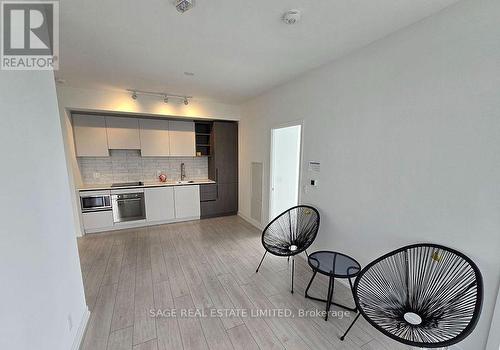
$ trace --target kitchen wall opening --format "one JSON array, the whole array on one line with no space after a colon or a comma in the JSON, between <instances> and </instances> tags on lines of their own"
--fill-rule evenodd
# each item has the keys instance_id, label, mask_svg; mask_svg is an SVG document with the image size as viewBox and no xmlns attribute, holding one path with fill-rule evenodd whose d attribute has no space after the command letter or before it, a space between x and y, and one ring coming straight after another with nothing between
<instances>
[{"instance_id":1,"label":"kitchen wall opening","mask_svg":"<svg viewBox=\"0 0 500 350\"><path fill-rule=\"evenodd\" d=\"M301 153L301 133L302 127L299 123L298 125L289 125L284 127L274 128L271 131L271 175L270 198L270 221L284 211L298 204L299 198L300 165Z\"/></svg>"}]
</instances>

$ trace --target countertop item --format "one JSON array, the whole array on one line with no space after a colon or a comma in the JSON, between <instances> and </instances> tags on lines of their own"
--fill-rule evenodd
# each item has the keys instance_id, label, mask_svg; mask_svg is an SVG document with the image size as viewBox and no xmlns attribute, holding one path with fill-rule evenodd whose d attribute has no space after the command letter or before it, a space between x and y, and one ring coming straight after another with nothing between
<instances>
[{"instance_id":1,"label":"countertop item","mask_svg":"<svg viewBox=\"0 0 500 350\"><path fill-rule=\"evenodd\" d=\"M77 190L82 191L106 190L115 189L141 188L157 187L174 186L196 185L205 184L214 184L217 182L207 179L202 180L190 180L193 182L185 181L178 181L156 182L144 182L143 185L134 185L119 187L115 187L117 186L112 187L112 184L96 184L84 185Z\"/></svg>"}]
</instances>

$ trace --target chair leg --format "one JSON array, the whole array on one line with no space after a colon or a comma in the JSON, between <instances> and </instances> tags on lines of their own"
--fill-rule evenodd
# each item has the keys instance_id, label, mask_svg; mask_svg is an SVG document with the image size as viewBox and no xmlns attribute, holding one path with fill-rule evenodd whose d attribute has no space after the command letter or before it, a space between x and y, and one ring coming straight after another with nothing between
<instances>
[{"instance_id":1,"label":"chair leg","mask_svg":"<svg viewBox=\"0 0 500 350\"><path fill-rule=\"evenodd\" d=\"M291 274L291 292L293 295L294 291L293 289L294 283L294 271L295 259L296 258L292 257L292 261Z\"/></svg>"},{"instance_id":2,"label":"chair leg","mask_svg":"<svg viewBox=\"0 0 500 350\"><path fill-rule=\"evenodd\" d=\"M344 335L341 336L340 339L342 341L344 340L348 333L351 329L355 323L358 319L361 314L359 312L356 317L344 334Z\"/></svg>"},{"instance_id":3,"label":"chair leg","mask_svg":"<svg viewBox=\"0 0 500 350\"><path fill-rule=\"evenodd\" d=\"M258 273L260 267L267 253L267 252L266 250L256 270L256 273Z\"/></svg>"}]
</instances>

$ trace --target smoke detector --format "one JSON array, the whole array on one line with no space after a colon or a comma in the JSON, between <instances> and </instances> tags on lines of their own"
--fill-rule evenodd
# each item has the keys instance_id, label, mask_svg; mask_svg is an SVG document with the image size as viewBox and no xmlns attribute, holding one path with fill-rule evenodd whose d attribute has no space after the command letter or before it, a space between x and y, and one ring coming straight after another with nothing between
<instances>
[{"instance_id":1,"label":"smoke detector","mask_svg":"<svg viewBox=\"0 0 500 350\"><path fill-rule=\"evenodd\" d=\"M194 7L194 0L175 0L175 6L178 12L183 13Z\"/></svg>"},{"instance_id":2,"label":"smoke detector","mask_svg":"<svg viewBox=\"0 0 500 350\"><path fill-rule=\"evenodd\" d=\"M301 12L298 10L287 10L282 16L282 21L286 24L291 25L295 24L299 22L301 17Z\"/></svg>"}]
</instances>

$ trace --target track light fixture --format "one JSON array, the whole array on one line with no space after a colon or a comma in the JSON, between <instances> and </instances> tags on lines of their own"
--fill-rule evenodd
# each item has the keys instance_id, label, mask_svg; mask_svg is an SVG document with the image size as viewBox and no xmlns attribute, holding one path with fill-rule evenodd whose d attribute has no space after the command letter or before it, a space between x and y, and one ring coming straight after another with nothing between
<instances>
[{"instance_id":1,"label":"track light fixture","mask_svg":"<svg viewBox=\"0 0 500 350\"><path fill-rule=\"evenodd\" d=\"M182 100L185 105L189 105L189 99L193 98L192 96L178 95L174 94L170 94L162 92L144 91L143 90L127 89L126 91L130 92L132 95L131 94L132 99L136 100L138 97L138 95L142 95L155 96L162 98L164 103L169 103L169 99L173 99Z\"/></svg>"}]
</instances>

